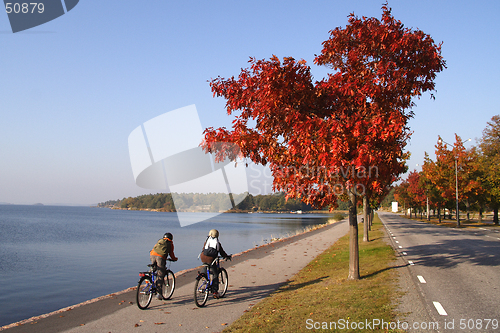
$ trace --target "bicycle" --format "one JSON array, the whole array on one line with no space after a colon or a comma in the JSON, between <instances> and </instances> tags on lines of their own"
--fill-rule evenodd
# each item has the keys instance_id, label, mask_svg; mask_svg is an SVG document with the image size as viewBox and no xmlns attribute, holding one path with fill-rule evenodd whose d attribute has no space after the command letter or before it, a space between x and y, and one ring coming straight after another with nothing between
<instances>
[{"instance_id":1,"label":"bicycle","mask_svg":"<svg viewBox=\"0 0 500 333\"><path fill-rule=\"evenodd\" d=\"M158 294L157 283L157 272L158 268L156 263L146 265L151 268L149 271L143 272L139 272L140 280L139 279L136 295L137 306L142 310L146 309L149 306L154 295ZM170 263L173 261L170 259L166 259L169 263L166 268L166 272L164 278L164 284L162 287L162 294L163 298L167 300L171 298L173 294L175 287L175 276L173 272L169 269Z\"/></svg>"},{"instance_id":2,"label":"bicycle","mask_svg":"<svg viewBox=\"0 0 500 333\"><path fill-rule=\"evenodd\" d=\"M204 307L208 299L209 295L212 291L212 285L213 279L210 273L210 268L212 265L216 265L218 269L219 273L219 287L218 291L219 295L219 298L223 298L226 293L228 286L228 276L227 272L224 268L220 266L220 259L223 259L223 257L219 257L215 258L211 264L203 263L205 270L206 271L202 272L198 271L194 288L194 298L195 304L199 307ZM227 256L229 257L224 258L226 260L231 260L231 256Z\"/></svg>"}]
</instances>

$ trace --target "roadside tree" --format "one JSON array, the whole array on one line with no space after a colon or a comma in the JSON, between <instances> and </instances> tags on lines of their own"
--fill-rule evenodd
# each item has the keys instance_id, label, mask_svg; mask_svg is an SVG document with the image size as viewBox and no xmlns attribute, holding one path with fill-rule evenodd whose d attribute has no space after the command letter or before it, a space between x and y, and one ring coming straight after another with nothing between
<instances>
[{"instance_id":1,"label":"roadside tree","mask_svg":"<svg viewBox=\"0 0 500 333\"><path fill-rule=\"evenodd\" d=\"M420 177L421 179L420 173L416 171L411 171L408 176L408 191L410 202L410 208L413 208L415 213L415 217L417 216L417 212L421 213L426 201L425 189L421 185ZM410 212L410 219L411 217L411 210Z\"/></svg>"},{"instance_id":2,"label":"roadside tree","mask_svg":"<svg viewBox=\"0 0 500 333\"><path fill-rule=\"evenodd\" d=\"M447 179L444 177L443 173L448 171L448 168L445 168L443 164L437 161L435 163L426 152L424 159L424 163L422 167L422 181L431 205L433 208L437 209L437 214L440 223L441 221L441 213L447 205L447 199L442 195L443 193L442 189L448 185Z\"/></svg>"},{"instance_id":3,"label":"roadside tree","mask_svg":"<svg viewBox=\"0 0 500 333\"><path fill-rule=\"evenodd\" d=\"M487 127L483 131L483 135L480 141L479 147L481 151L480 163L479 164L484 175L483 180L486 190L486 194L490 206L494 212L494 224L499 225L498 211L500 206L500 115L496 115L491 118L491 121L487 123Z\"/></svg>"},{"instance_id":4,"label":"roadside tree","mask_svg":"<svg viewBox=\"0 0 500 333\"><path fill-rule=\"evenodd\" d=\"M445 67L440 52L440 46L436 45L430 36L421 31L404 28L402 23L394 19L389 8L383 6L382 21L375 18L357 18L351 13L347 27L331 30L329 39L323 43L323 50L314 60L315 64L329 66L334 71L325 79L313 83L309 67L304 60L296 61L292 58L284 58L282 63L275 55L269 60L250 59L250 68L242 70L237 78L211 80L213 95L225 97L227 114L235 116L231 130L209 128L205 130L205 139L202 145L206 151L216 152L219 159L225 158L236 159L237 150L217 143L224 142L236 143L242 155L256 163L268 164L273 176L273 190L286 192L287 198L297 198L318 208L327 206L334 210L338 198L347 194L349 201L350 249L349 279L359 279L359 267L357 209L358 200L364 189L380 190L391 184L384 183L402 172L401 162L404 158L403 150L410 133L407 123L414 113L409 109L414 105L412 98L434 89L434 77ZM378 182L372 178L375 166L388 172Z\"/></svg>"}]
</instances>

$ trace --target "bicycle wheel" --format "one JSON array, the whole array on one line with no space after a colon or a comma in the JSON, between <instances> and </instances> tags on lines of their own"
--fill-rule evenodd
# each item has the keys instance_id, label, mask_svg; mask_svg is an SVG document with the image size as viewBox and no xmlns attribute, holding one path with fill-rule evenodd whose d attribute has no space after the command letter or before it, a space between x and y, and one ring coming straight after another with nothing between
<instances>
[{"instance_id":1,"label":"bicycle wheel","mask_svg":"<svg viewBox=\"0 0 500 333\"><path fill-rule=\"evenodd\" d=\"M164 284L162 290L162 294L164 299L169 299L171 298L175 288L175 276L173 272L169 270L167 270L164 279Z\"/></svg>"},{"instance_id":2,"label":"bicycle wheel","mask_svg":"<svg viewBox=\"0 0 500 333\"><path fill-rule=\"evenodd\" d=\"M226 293L228 286L228 276L227 271L223 268L221 266L219 273L219 297L224 297L224 296Z\"/></svg>"},{"instance_id":3,"label":"bicycle wheel","mask_svg":"<svg viewBox=\"0 0 500 333\"><path fill-rule=\"evenodd\" d=\"M147 308L150 304L153 296L152 291L153 284L150 276L145 276L140 279L138 284L136 296L137 306L142 310Z\"/></svg>"},{"instance_id":4,"label":"bicycle wheel","mask_svg":"<svg viewBox=\"0 0 500 333\"><path fill-rule=\"evenodd\" d=\"M209 294L208 281L205 275L204 275L199 278L196 279L194 290L194 299L195 303L198 307L202 307L206 304Z\"/></svg>"}]
</instances>

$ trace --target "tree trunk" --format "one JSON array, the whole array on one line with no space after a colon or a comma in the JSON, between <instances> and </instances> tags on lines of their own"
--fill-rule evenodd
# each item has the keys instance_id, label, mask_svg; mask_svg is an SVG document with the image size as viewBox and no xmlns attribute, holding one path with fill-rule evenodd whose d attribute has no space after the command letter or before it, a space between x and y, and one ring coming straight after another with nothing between
<instances>
[{"instance_id":1,"label":"tree trunk","mask_svg":"<svg viewBox=\"0 0 500 333\"><path fill-rule=\"evenodd\" d=\"M499 225L498 211L498 207L495 207L494 210L493 221L495 225Z\"/></svg>"},{"instance_id":2,"label":"tree trunk","mask_svg":"<svg viewBox=\"0 0 500 333\"><path fill-rule=\"evenodd\" d=\"M426 205L427 217L427 221L430 221L430 210L429 199L427 195L426 201Z\"/></svg>"},{"instance_id":3,"label":"tree trunk","mask_svg":"<svg viewBox=\"0 0 500 333\"><path fill-rule=\"evenodd\" d=\"M441 213L441 209L442 208L438 207L438 219L440 224L442 220L441 218L441 214L439 213Z\"/></svg>"},{"instance_id":4,"label":"tree trunk","mask_svg":"<svg viewBox=\"0 0 500 333\"><path fill-rule=\"evenodd\" d=\"M373 210L371 207L368 207L368 209L370 212L370 224L368 226L368 230L372 231L372 227L373 219L374 215Z\"/></svg>"},{"instance_id":5,"label":"tree trunk","mask_svg":"<svg viewBox=\"0 0 500 333\"><path fill-rule=\"evenodd\" d=\"M482 214L483 210L481 205L479 208L479 212L478 221L480 223L482 223Z\"/></svg>"},{"instance_id":6,"label":"tree trunk","mask_svg":"<svg viewBox=\"0 0 500 333\"><path fill-rule=\"evenodd\" d=\"M354 192L354 187L349 188L349 228L350 232L349 241L349 273L348 280L359 280L360 277L359 272L359 257L358 234L357 212L356 201L356 196Z\"/></svg>"},{"instance_id":7,"label":"tree trunk","mask_svg":"<svg viewBox=\"0 0 500 333\"><path fill-rule=\"evenodd\" d=\"M369 211L368 202L368 198L366 194L363 197L363 210L364 230L363 241L365 242L369 242L369 216L368 209Z\"/></svg>"}]
</instances>

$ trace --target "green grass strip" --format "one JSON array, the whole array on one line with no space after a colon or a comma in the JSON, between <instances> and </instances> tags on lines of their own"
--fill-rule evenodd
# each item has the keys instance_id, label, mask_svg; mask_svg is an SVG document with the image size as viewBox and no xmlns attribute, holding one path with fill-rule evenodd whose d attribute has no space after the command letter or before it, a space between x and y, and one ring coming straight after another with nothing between
<instances>
[{"instance_id":1,"label":"green grass strip","mask_svg":"<svg viewBox=\"0 0 500 333\"><path fill-rule=\"evenodd\" d=\"M302 332L313 331L350 332L383 332L392 331L388 323L397 323L394 299L398 298L397 287L397 274L393 268L395 257L394 251L386 242L382 224L379 218L375 216L370 235L371 241L367 243L362 240L362 225L360 226L359 247L361 280L348 282L349 250L349 241L348 236L343 237L327 250L313 260L303 269L271 295L255 305L241 317L224 330L224 332ZM374 326L379 321L380 325Z\"/></svg>"}]
</instances>

